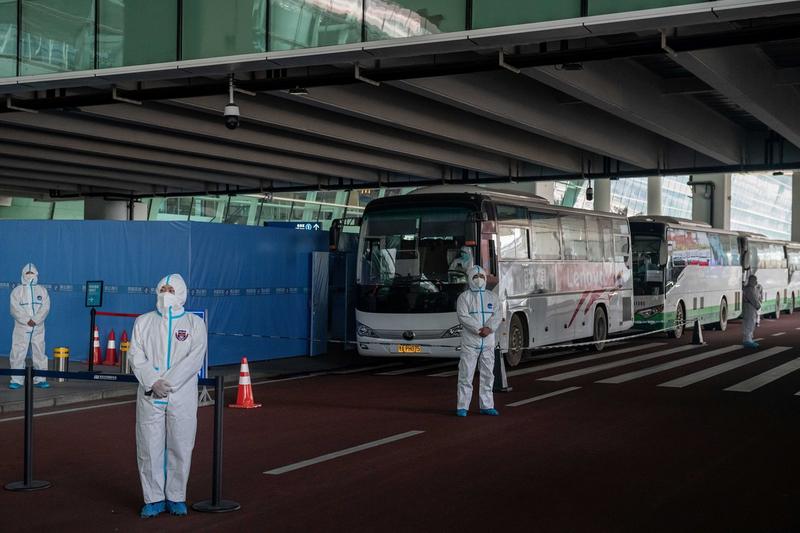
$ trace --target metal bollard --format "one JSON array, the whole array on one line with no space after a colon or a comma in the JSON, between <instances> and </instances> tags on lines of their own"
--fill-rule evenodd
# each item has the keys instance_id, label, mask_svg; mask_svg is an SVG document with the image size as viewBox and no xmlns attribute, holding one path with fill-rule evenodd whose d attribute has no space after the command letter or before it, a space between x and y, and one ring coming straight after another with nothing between
<instances>
[{"instance_id":1,"label":"metal bollard","mask_svg":"<svg viewBox=\"0 0 800 533\"><path fill-rule=\"evenodd\" d=\"M120 344L120 361L119 359L120 373L126 374L130 373L130 365L128 361L128 353L130 346L130 341L122 341Z\"/></svg>"},{"instance_id":2,"label":"metal bollard","mask_svg":"<svg viewBox=\"0 0 800 533\"><path fill-rule=\"evenodd\" d=\"M68 372L69 360L69 347L58 347L54 349L54 355L55 371L60 372ZM66 379L61 377L57 379L57 383L62 383L66 381Z\"/></svg>"}]
</instances>

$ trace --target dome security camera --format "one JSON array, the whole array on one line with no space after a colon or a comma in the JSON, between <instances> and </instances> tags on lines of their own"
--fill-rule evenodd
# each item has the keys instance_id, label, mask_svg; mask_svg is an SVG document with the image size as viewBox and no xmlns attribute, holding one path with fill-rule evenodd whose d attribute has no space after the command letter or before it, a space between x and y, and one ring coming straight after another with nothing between
<instances>
[{"instance_id":1,"label":"dome security camera","mask_svg":"<svg viewBox=\"0 0 800 533\"><path fill-rule=\"evenodd\" d=\"M238 105L232 102L225 106L224 110L224 114L225 124L226 128L233 130L237 129L240 123L240 111Z\"/></svg>"}]
</instances>

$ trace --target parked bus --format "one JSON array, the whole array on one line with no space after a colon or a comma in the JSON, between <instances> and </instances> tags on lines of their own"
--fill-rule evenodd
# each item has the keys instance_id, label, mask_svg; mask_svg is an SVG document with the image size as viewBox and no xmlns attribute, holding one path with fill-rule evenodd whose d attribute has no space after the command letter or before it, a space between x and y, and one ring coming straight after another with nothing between
<instances>
[{"instance_id":1,"label":"parked bus","mask_svg":"<svg viewBox=\"0 0 800 533\"><path fill-rule=\"evenodd\" d=\"M636 327L643 329L669 329L670 336L681 337L686 325L698 320L701 325L713 324L724 331L729 320L741 316L742 269L738 233L712 228L709 224L662 216L636 216L629 219L633 241L633 269Z\"/></svg>"},{"instance_id":2,"label":"parked bus","mask_svg":"<svg viewBox=\"0 0 800 533\"><path fill-rule=\"evenodd\" d=\"M740 232L740 245L743 255L743 282L746 282L749 275L756 275L763 292L763 298L761 314L770 316L774 318L780 318L781 310L792 314L797 304L797 298L800 294L800 273L796 273L800 262L800 244L770 239L762 235Z\"/></svg>"},{"instance_id":3,"label":"parked bus","mask_svg":"<svg viewBox=\"0 0 800 533\"><path fill-rule=\"evenodd\" d=\"M373 356L419 355L458 358L461 330L455 311L457 297L467 287L462 250L467 251L471 261L484 267L488 273L487 287L498 295L504 318L498 334L500 349L512 366L518 364L525 348L586 339L605 340L609 334L629 329L633 324L633 287L630 271L630 235L628 222L624 216L552 206L539 197L472 186L424 188L407 195L374 200L366 206L361 229L357 273L358 294L356 308L358 353Z\"/></svg>"}]
</instances>

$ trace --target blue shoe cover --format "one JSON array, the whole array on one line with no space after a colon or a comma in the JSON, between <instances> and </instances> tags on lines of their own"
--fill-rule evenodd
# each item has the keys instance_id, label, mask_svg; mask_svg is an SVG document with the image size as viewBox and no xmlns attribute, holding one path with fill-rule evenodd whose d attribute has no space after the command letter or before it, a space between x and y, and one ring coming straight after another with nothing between
<instances>
[{"instance_id":1,"label":"blue shoe cover","mask_svg":"<svg viewBox=\"0 0 800 533\"><path fill-rule=\"evenodd\" d=\"M143 506L139 515L143 518L148 518L157 516L165 511L165 501L159 501L161 502L148 503Z\"/></svg>"},{"instance_id":2,"label":"blue shoe cover","mask_svg":"<svg viewBox=\"0 0 800 533\"><path fill-rule=\"evenodd\" d=\"M468 413L469 412L465 409L457 409L456 412L456 416L461 417L466 417Z\"/></svg>"},{"instance_id":3,"label":"blue shoe cover","mask_svg":"<svg viewBox=\"0 0 800 533\"><path fill-rule=\"evenodd\" d=\"M171 515L182 516L187 515L188 512L187 507L185 502L173 502L169 500L166 500L166 506L167 510Z\"/></svg>"},{"instance_id":4,"label":"blue shoe cover","mask_svg":"<svg viewBox=\"0 0 800 533\"><path fill-rule=\"evenodd\" d=\"M759 344L751 341L752 342L747 342L743 343L744 347L751 348L758 348L759 346Z\"/></svg>"},{"instance_id":5,"label":"blue shoe cover","mask_svg":"<svg viewBox=\"0 0 800 533\"><path fill-rule=\"evenodd\" d=\"M45 389L50 388L50 384L48 382L44 381L42 382L36 383L34 386L41 389Z\"/></svg>"},{"instance_id":6,"label":"blue shoe cover","mask_svg":"<svg viewBox=\"0 0 800 533\"><path fill-rule=\"evenodd\" d=\"M14 389L18 389L22 387L22 385L13 382L9 384L9 389L16 390Z\"/></svg>"},{"instance_id":7,"label":"blue shoe cover","mask_svg":"<svg viewBox=\"0 0 800 533\"><path fill-rule=\"evenodd\" d=\"M496 409L493 408L489 409L481 409L480 412L483 415L495 416L499 416L499 412Z\"/></svg>"}]
</instances>

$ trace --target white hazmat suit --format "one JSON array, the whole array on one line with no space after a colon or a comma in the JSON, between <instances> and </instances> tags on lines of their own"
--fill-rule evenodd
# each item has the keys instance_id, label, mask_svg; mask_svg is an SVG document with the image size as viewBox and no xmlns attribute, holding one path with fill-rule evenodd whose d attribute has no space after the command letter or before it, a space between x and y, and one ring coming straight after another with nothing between
<instances>
[{"instance_id":1,"label":"white hazmat suit","mask_svg":"<svg viewBox=\"0 0 800 533\"><path fill-rule=\"evenodd\" d=\"M460 295L457 301L457 315L462 326L461 339L461 354L458 377L458 410L468 410L472 395L473 381L476 366L480 361L479 409L485 410L494 408L493 398L495 333L502 320L501 311L497 296L492 292L486 290L486 271L476 264L467 271L469 288ZM483 327L489 328L492 332L483 337L479 336ZM477 277L480 273L484 278Z\"/></svg>"},{"instance_id":2,"label":"white hazmat suit","mask_svg":"<svg viewBox=\"0 0 800 533\"><path fill-rule=\"evenodd\" d=\"M10 296L10 313L14 320L14 327L12 335L12 345L10 355L10 369L24 369L29 344L31 349L33 365L36 370L48 370L48 362L45 350L45 320L50 310L50 300L47 290L38 284L38 271L35 265L28 263L22 269L21 284L13 289ZM21 385L24 383L24 376L11 376L11 384ZM34 377L34 384L45 383L45 377ZM33 275L25 275L31 271ZM31 327L30 322L36 324Z\"/></svg>"},{"instance_id":3,"label":"white hazmat suit","mask_svg":"<svg viewBox=\"0 0 800 533\"><path fill-rule=\"evenodd\" d=\"M462 246L459 252L459 255L453 259L448 267L449 270L454 271L460 270L466 273L474 264L471 248L467 246Z\"/></svg>"},{"instance_id":4,"label":"white hazmat suit","mask_svg":"<svg viewBox=\"0 0 800 533\"><path fill-rule=\"evenodd\" d=\"M145 504L165 501L186 502L186 489L195 439L198 396L198 373L202 368L207 348L207 332L204 320L184 310L187 292L186 284L180 274L173 274L161 280L157 287L158 299L157 310L137 317L134 325L129 354L134 373L140 384L137 395L137 414L136 433L138 465ZM160 292L165 284L174 288L174 294ZM165 395L159 398L159 391L165 391Z\"/></svg>"},{"instance_id":5,"label":"white hazmat suit","mask_svg":"<svg viewBox=\"0 0 800 533\"><path fill-rule=\"evenodd\" d=\"M746 346L757 347L753 340L753 335L756 324L758 312L761 307L762 302L761 295L756 276L750 274L747 284L743 290L743 344Z\"/></svg>"}]
</instances>

